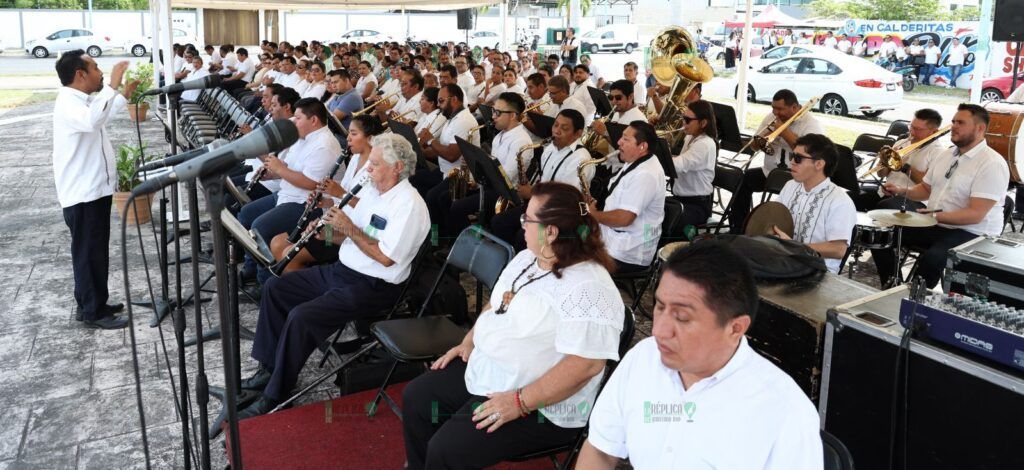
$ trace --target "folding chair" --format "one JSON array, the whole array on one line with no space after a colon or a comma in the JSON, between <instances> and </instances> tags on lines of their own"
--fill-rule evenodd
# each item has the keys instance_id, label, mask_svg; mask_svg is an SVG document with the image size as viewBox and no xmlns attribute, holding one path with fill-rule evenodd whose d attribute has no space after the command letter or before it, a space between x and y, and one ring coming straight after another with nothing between
<instances>
[{"instance_id":1,"label":"folding chair","mask_svg":"<svg viewBox=\"0 0 1024 470\"><path fill-rule=\"evenodd\" d=\"M890 125L886 132L886 136L896 139L900 138L909 132L909 128L910 122L906 120L894 120Z\"/></svg>"},{"instance_id":2,"label":"folding chair","mask_svg":"<svg viewBox=\"0 0 1024 470\"><path fill-rule=\"evenodd\" d=\"M761 203L768 201L772 195L778 195L787 182L792 179L792 174L788 171L780 168L776 168L770 172L766 179L765 190L762 194Z\"/></svg>"},{"instance_id":3,"label":"folding chair","mask_svg":"<svg viewBox=\"0 0 1024 470\"><path fill-rule=\"evenodd\" d=\"M616 273L611 276L617 285L624 285L629 293L632 300L630 307L632 311L640 311L645 317L652 318L641 305L642 297L655 281L660 261L656 255L651 263L642 271L626 273ZM671 241L671 232L665 229L677 225L682 213L683 207L679 202L666 197L665 212L662 223L662 231L657 246L661 247ZM638 288L637 284L638 280L640 284Z\"/></svg>"},{"instance_id":4,"label":"folding chair","mask_svg":"<svg viewBox=\"0 0 1024 470\"><path fill-rule=\"evenodd\" d=\"M492 289L502 271L515 254L512 246L477 226L471 226L461 232L455 241L441 270L415 318L380 321L370 326L370 332L394 359L392 365L367 411L370 417L375 415L379 402L383 398L398 417L402 418L401 409L385 391L399 363L425 361L443 354L463 340L466 332L445 316L423 316L448 267L452 267L470 274L489 289Z\"/></svg>"},{"instance_id":5,"label":"folding chair","mask_svg":"<svg viewBox=\"0 0 1024 470\"><path fill-rule=\"evenodd\" d=\"M854 464L851 452L844 444L835 437L824 430L820 430L820 435L822 440L824 461L824 470L854 470Z\"/></svg>"},{"instance_id":6,"label":"folding chair","mask_svg":"<svg viewBox=\"0 0 1024 470\"><path fill-rule=\"evenodd\" d=\"M730 219L733 202L733 197L740 188L743 182L744 170L739 167L725 163L716 163L715 175L712 183L714 188L715 200L712 210L712 218L705 224L701 226L708 234L714 226L714 233L717 235L723 227L729 227L733 223ZM723 204L722 190L730 192L729 203ZM712 220L715 216L719 216L717 221ZM714 210L716 206L720 209L718 211Z\"/></svg>"}]
</instances>

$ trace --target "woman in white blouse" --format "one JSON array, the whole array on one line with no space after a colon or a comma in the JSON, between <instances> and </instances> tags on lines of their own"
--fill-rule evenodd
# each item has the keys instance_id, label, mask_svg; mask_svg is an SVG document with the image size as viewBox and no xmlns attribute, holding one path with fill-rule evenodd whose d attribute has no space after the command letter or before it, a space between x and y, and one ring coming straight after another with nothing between
<instances>
[{"instance_id":1,"label":"woman in white blouse","mask_svg":"<svg viewBox=\"0 0 1024 470\"><path fill-rule=\"evenodd\" d=\"M326 178L321 184L327 197L321 199L320 207L314 214L313 222L319 217L321 209L326 209L338 203L343 196L353 187L366 179L368 157L372 149L371 142L374 136L384 133L382 124L372 116L362 115L352 118L347 139L348 147L351 154L339 183L336 179L338 175L333 178ZM322 240L313 238L295 257L282 273L295 271L316 264L332 263L338 260L338 246L329 246ZM270 248L276 259L281 260L293 245L287 241L289 233L280 233L272 239ZM363 184L358 196L354 196L348 203L348 207L354 207L360 199L377 197L377 190L371 185ZM313 197L312 191L309 197Z\"/></svg>"},{"instance_id":2,"label":"woman in white blouse","mask_svg":"<svg viewBox=\"0 0 1024 470\"><path fill-rule=\"evenodd\" d=\"M717 130L713 108L708 101L698 100L689 104L683 115L683 131L685 135L683 146L679 155L673 157L676 176L672 189L673 198L683 204L683 212L674 233L668 235L672 238L686 237L687 226L695 227L706 223L712 212L713 188L718 148L717 139Z\"/></svg>"},{"instance_id":3,"label":"woman in white blouse","mask_svg":"<svg viewBox=\"0 0 1024 470\"><path fill-rule=\"evenodd\" d=\"M377 81L376 77L372 72L372 67L369 62L363 61L359 63L358 68L359 78L356 85L356 90L360 95L364 102L368 102L375 93L377 86Z\"/></svg>"},{"instance_id":4,"label":"woman in white blouse","mask_svg":"<svg viewBox=\"0 0 1024 470\"><path fill-rule=\"evenodd\" d=\"M624 312L623 302L607 270L615 265L603 246L597 221L588 212L581 216L582 194L574 187L561 183L541 183L533 187L533 195L522 218L527 246L506 267L496 283L491 300L462 343L434 362L430 371L412 381L403 392L403 422L408 468L483 468L524 453L572 442L588 419L607 360L616 360Z\"/></svg>"}]
</instances>

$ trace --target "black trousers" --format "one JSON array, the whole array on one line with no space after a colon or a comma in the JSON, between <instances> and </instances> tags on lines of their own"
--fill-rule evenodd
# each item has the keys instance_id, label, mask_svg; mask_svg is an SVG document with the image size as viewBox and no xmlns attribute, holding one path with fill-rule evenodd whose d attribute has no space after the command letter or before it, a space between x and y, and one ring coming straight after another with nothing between
<instances>
[{"instance_id":1,"label":"black trousers","mask_svg":"<svg viewBox=\"0 0 1024 470\"><path fill-rule=\"evenodd\" d=\"M280 278L272 277L263 286L258 323L251 356L273 372L263 394L276 400L283 400L295 385L303 366L315 348L348 322L371 316L394 304L400 292L400 286L352 270L339 262L330 265L316 266L287 274Z\"/></svg>"},{"instance_id":2,"label":"black trousers","mask_svg":"<svg viewBox=\"0 0 1024 470\"><path fill-rule=\"evenodd\" d=\"M480 206L480 193L476 191L466 197L452 202L444 221L444 229L450 236L455 237L471 224L469 216L479 213ZM498 197L497 193L489 189L484 189L484 203L482 219L477 220L477 224L482 224L486 221L490 221L494 216L494 207Z\"/></svg>"},{"instance_id":3,"label":"black trousers","mask_svg":"<svg viewBox=\"0 0 1024 470\"><path fill-rule=\"evenodd\" d=\"M699 226L707 223L712 214L713 200L713 196L709 195L704 197L696 196L672 196L673 199L680 202L683 207L683 211L673 233L665 234L662 236L666 236L673 241L685 241L691 239L687 234L687 227L690 226L695 228Z\"/></svg>"},{"instance_id":4,"label":"black trousers","mask_svg":"<svg viewBox=\"0 0 1024 470\"><path fill-rule=\"evenodd\" d=\"M508 422L489 435L485 429L477 430L471 418L474 407L485 402L487 398L470 394L466 389L465 378L466 363L457 358L441 370L428 372L411 381L403 391L403 431L409 469L486 468L516 456L573 441L583 428L562 428L545 419L536 410L527 417Z\"/></svg>"},{"instance_id":5,"label":"black trousers","mask_svg":"<svg viewBox=\"0 0 1024 470\"><path fill-rule=\"evenodd\" d=\"M110 225L112 196L105 196L93 201L76 204L63 209L64 220L71 233L71 256L75 283L74 296L78 307L82 308L82 316L85 321L92 321L100 318L109 297L108 288Z\"/></svg>"},{"instance_id":6,"label":"black trousers","mask_svg":"<svg viewBox=\"0 0 1024 470\"><path fill-rule=\"evenodd\" d=\"M925 281L928 287L934 287L940 280L945 267L948 250L979 236L962 229L954 229L935 226L924 228L904 228L902 234L902 243L904 247L911 246L925 250L920 255L918 273ZM884 286L894 274L896 258L895 247L884 250L872 250L872 256L882 282Z\"/></svg>"},{"instance_id":7,"label":"black trousers","mask_svg":"<svg viewBox=\"0 0 1024 470\"><path fill-rule=\"evenodd\" d=\"M250 200L254 201L272 193L260 182L255 182L249 194ZM225 206L233 214L237 216L239 211L241 210L241 206L233 195L226 191L224 193L224 202ZM239 175L231 176L232 183L242 192L247 186L245 179L245 174Z\"/></svg>"},{"instance_id":8,"label":"black trousers","mask_svg":"<svg viewBox=\"0 0 1024 470\"><path fill-rule=\"evenodd\" d=\"M616 274L624 274L640 272L645 270L650 266L642 265L638 265L624 262L615 258L616 268Z\"/></svg>"},{"instance_id":9,"label":"black trousers","mask_svg":"<svg viewBox=\"0 0 1024 470\"><path fill-rule=\"evenodd\" d=\"M427 206L432 226L438 227L441 237L451 240L452 235L446 226L445 222L451 208L452 200L446 180L443 180L433 187L429 189L424 197L424 200Z\"/></svg>"},{"instance_id":10,"label":"black trousers","mask_svg":"<svg viewBox=\"0 0 1024 470\"><path fill-rule=\"evenodd\" d=\"M515 206L509 208L500 214L495 215L490 221L490 231L496 236L512 245L517 252L526 248L526 244L520 218L525 210L525 206Z\"/></svg>"},{"instance_id":11,"label":"black trousers","mask_svg":"<svg viewBox=\"0 0 1024 470\"><path fill-rule=\"evenodd\" d=\"M871 191L863 191L856 195L850 195L858 212L867 212L876 209L900 209L904 202L903 197L889 197L883 198L879 196L876 189ZM908 200L906 202L906 210L911 211L926 207L923 203L916 201Z\"/></svg>"},{"instance_id":12,"label":"black trousers","mask_svg":"<svg viewBox=\"0 0 1024 470\"><path fill-rule=\"evenodd\" d=\"M743 183L738 191L732 195L732 200L731 213L729 218L730 222L730 233L743 233L744 226L747 218L752 208L752 198L754 192L762 192L765 190L766 178L761 167L747 169L744 174Z\"/></svg>"},{"instance_id":13,"label":"black trousers","mask_svg":"<svg viewBox=\"0 0 1024 470\"><path fill-rule=\"evenodd\" d=\"M430 170L425 168L420 168L418 166L415 173L409 177L409 183L416 189L425 200L428 192L444 180L442 173L437 169Z\"/></svg>"}]
</instances>

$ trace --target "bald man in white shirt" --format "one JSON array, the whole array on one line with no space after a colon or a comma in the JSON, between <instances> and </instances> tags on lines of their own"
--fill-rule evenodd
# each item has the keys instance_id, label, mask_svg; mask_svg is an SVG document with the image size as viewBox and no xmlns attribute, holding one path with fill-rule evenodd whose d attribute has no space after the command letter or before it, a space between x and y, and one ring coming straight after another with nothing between
<instances>
[{"instance_id":1,"label":"bald man in white shirt","mask_svg":"<svg viewBox=\"0 0 1024 470\"><path fill-rule=\"evenodd\" d=\"M117 178L114 150L104 128L113 116L125 107L126 102L138 86L138 80L126 83L122 92L118 93L128 62L123 60L114 66L108 87L103 85L103 75L95 61L81 49L66 52L57 60L56 69L62 85L58 92L53 112L53 166L58 200L71 235L71 255L75 282L76 318L91 328L114 329L127 327L128 318L115 315L124 305L108 305L108 287L110 220L112 197Z\"/></svg>"}]
</instances>

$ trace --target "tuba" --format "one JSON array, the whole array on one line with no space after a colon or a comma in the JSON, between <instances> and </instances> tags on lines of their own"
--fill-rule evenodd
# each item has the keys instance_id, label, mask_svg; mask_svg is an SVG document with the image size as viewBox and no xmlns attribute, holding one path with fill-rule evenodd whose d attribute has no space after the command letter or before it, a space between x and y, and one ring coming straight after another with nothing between
<instances>
[{"instance_id":1,"label":"tuba","mask_svg":"<svg viewBox=\"0 0 1024 470\"><path fill-rule=\"evenodd\" d=\"M665 104L659 116L656 131L672 131L683 127L682 122L683 112L686 108L685 99L698 84L710 81L713 77L714 73L710 65L698 56L696 45L689 33L683 27L673 26L661 31L651 42L651 71L658 83L671 87L665 99ZM682 133L668 133L669 147L674 148Z\"/></svg>"}]
</instances>

